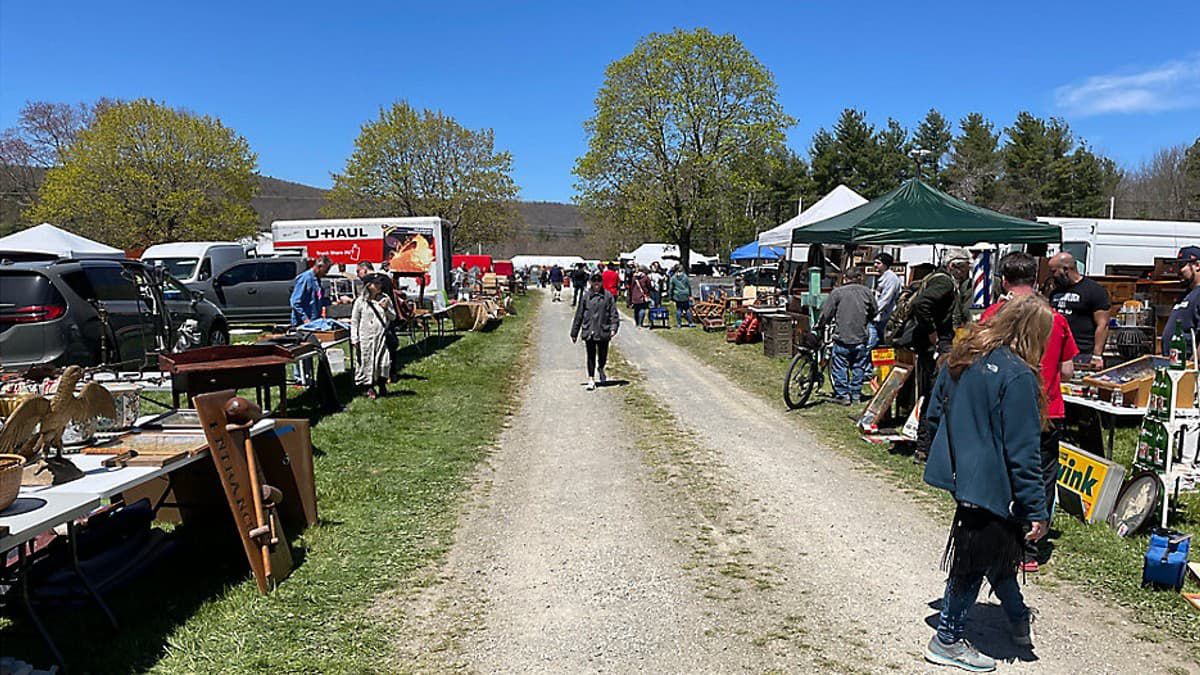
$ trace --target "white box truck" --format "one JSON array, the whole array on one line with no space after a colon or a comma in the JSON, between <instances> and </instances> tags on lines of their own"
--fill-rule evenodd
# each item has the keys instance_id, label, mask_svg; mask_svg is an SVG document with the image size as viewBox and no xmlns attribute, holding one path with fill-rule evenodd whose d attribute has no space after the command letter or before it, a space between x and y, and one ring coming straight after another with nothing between
<instances>
[{"instance_id":1,"label":"white box truck","mask_svg":"<svg viewBox=\"0 0 1200 675\"><path fill-rule=\"evenodd\" d=\"M425 293L438 308L446 306L453 241L453 225L440 217L386 217L370 218L277 221L272 224L273 247L278 251L294 248L303 249L308 259L327 254L334 263L350 269L360 261L370 262L378 270L400 273L398 285L414 295L419 286L417 277L423 276L426 282Z\"/></svg>"}]
</instances>

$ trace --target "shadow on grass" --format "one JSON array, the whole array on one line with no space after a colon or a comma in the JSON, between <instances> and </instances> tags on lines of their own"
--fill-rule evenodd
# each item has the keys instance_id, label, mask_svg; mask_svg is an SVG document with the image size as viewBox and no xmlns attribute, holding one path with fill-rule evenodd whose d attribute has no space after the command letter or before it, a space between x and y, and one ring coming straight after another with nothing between
<instances>
[{"instance_id":1,"label":"shadow on grass","mask_svg":"<svg viewBox=\"0 0 1200 675\"><path fill-rule=\"evenodd\" d=\"M151 668L166 655L172 636L209 602L232 594L245 595L245 602L256 602L258 591L246 582L250 574L242 548L232 530L178 525L169 535L179 546L174 553L158 561L133 582L103 594L122 628L114 633L95 603L80 601L69 607L37 603L38 613L73 672L102 673L140 672ZM0 630L0 652L29 662L38 667L50 667L53 658L13 595L4 606L4 615L13 621ZM288 402L288 417L307 417L315 425L333 411L323 410L317 391L293 390ZM462 339L460 335L427 338L423 344L409 344L397 353L398 368L404 368ZM333 379L339 402L348 403L357 395L351 372L335 375ZM308 552L300 536L291 541L294 571L305 565ZM320 518L320 528L336 528L345 524L342 520ZM389 396L417 396L413 390L394 390ZM313 453L316 458L327 454L314 445ZM413 374L405 379L423 381L428 378ZM229 626L230 632L239 630L238 626Z\"/></svg>"}]
</instances>

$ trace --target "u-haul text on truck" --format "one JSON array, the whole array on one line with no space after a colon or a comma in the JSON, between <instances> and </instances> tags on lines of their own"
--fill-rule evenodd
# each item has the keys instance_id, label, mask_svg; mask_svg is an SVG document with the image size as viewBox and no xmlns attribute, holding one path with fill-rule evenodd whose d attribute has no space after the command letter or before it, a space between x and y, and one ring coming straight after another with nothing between
<instances>
[{"instance_id":1,"label":"u-haul text on truck","mask_svg":"<svg viewBox=\"0 0 1200 675\"><path fill-rule=\"evenodd\" d=\"M445 306L445 290L449 287L450 255L452 244L452 224L438 217L382 218L276 221L272 225L272 237L275 248L301 248L309 258L326 255L335 263L349 267L363 261L370 262L380 272L394 272L398 285L414 292L419 288L419 279L424 278L426 296L434 299L435 306Z\"/></svg>"}]
</instances>

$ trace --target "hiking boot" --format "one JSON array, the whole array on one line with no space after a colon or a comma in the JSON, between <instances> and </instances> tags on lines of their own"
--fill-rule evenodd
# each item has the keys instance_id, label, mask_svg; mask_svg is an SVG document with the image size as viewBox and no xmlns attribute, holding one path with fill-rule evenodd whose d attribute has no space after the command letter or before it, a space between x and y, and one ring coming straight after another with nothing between
<instances>
[{"instance_id":1,"label":"hiking boot","mask_svg":"<svg viewBox=\"0 0 1200 675\"><path fill-rule=\"evenodd\" d=\"M961 639L950 645L944 645L935 634L931 639L924 652L924 658L931 663L956 667L971 672L990 672L995 670L996 666L995 660L978 652L967 640Z\"/></svg>"},{"instance_id":2,"label":"hiking boot","mask_svg":"<svg viewBox=\"0 0 1200 675\"><path fill-rule=\"evenodd\" d=\"M1032 626L1035 620L1035 615L1032 609L1026 615L1024 619L1012 624L1012 639L1015 645L1033 649L1033 633Z\"/></svg>"}]
</instances>

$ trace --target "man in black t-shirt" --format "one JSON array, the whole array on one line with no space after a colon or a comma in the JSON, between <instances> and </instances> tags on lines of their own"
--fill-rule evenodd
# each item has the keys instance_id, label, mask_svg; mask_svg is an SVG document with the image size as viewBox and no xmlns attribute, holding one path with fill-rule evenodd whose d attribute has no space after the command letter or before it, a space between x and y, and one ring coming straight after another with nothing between
<instances>
[{"instance_id":1,"label":"man in black t-shirt","mask_svg":"<svg viewBox=\"0 0 1200 675\"><path fill-rule=\"evenodd\" d=\"M1102 357L1107 337L1111 302L1107 291L1098 283L1080 274L1074 258L1070 253L1061 252L1050 259L1049 267L1054 288L1050 295L1051 305L1067 319L1081 356L1089 356L1093 368L1103 368L1104 363Z\"/></svg>"}]
</instances>

